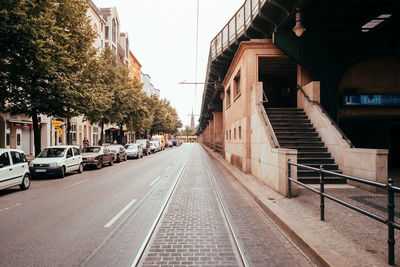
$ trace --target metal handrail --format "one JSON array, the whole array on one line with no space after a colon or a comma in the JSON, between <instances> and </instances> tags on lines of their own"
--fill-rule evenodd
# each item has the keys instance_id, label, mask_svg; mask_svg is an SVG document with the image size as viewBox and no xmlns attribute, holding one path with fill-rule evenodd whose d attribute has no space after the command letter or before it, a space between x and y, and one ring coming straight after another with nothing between
<instances>
[{"instance_id":1,"label":"metal handrail","mask_svg":"<svg viewBox=\"0 0 400 267\"><path fill-rule=\"evenodd\" d=\"M354 148L354 146L351 141L346 135L339 127L329 114L319 102L314 100L311 100L309 96L308 96L300 85L297 85L297 89L300 90L307 100L311 103L318 105L324 114L326 114L327 118L329 119L331 123L342 136L343 139L348 143L351 148Z\"/></svg>"},{"instance_id":2,"label":"metal handrail","mask_svg":"<svg viewBox=\"0 0 400 267\"><path fill-rule=\"evenodd\" d=\"M214 59L218 54L222 54L224 50L225 46L227 46L226 50L232 41L229 40L233 39L237 40L240 33L243 31L243 35L254 19L254 13L259 11L261 7L267 0L246 0L244 3L231 18L224 26L221 31L219 31L210 43L210 47L211 55ZM227 32L226 38L224 38L224 33ZM238 18L242 14L244 18ZM247 10L248 7L251 10ZM247 21L250 20L250 22Z\"/></svg>"},{"instance_id":3,"label":"metal handrail","mask_svg":"<svg viewBox=\"0 0 400 267\"><path fill-rule=\"evenodd\" d=\"M394 265L394 246L395 242L394 231L395 229L400 230L400 224L395 222L394 215L395 214L394 207L395 207L394 200L394 193L400 193L400 187L393 186L393 179L389 178L387 184L372 181L352 176L342 174L330 171L324 170L322 165L318 168L292 162L288 159L288 198L291 198L292 192L292 188L291 183L293 182L315 193L320 195L320 220L325 221L325 197L333 201L358 212L382 223L387 224L388 228L388 261L389 265ZM368 211L331 195L325 193L324 187L325 183L325 174L328 174L376 187L383 189L386 189L388 196L388 217L386 218ZM320 176L320 191L291 177L291 166L294 166L319 172Z\"/></svg>"}]
</instances>

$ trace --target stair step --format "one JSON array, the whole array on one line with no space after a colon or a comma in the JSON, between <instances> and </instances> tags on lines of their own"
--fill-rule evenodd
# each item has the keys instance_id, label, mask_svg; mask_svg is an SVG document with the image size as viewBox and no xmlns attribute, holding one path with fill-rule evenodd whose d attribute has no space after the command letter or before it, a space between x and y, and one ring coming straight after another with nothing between
<instances>
[{"instance_id":1,"label":"stair step","mask_svg":"<svg viewBox=\"0 0 400 267\"><path fill-rule=\"evenodd\" d=\"M323 169L331 171L339 171L339 168L337 164L333 163L334 164L322 164L323 165ZM321 164L311 164L307 164L307 166L315 168L318 168L319 169ZM298 171L303 170L308 170L303 168L301 168L303 167L298 167Z\"/></svg>"},{"instance_id":2,"label":"stair step","mask_svg":"<svg viewBox=\"0 0 400 267\"><path fill-rule=\"evenodd\" d=\"M326 158L324 157L329 157L332 155L328 152L298 152L298 158L312 158L319 157Z\"/></svg>"},{"instance_id":3,"label":"stair step","mask_svg":"<svg viewBox=\"0 0 400 267\"><path fill-rule=\"evenodd\" d=\"M328 184L344 184L346 183L346 179L345 179L338 177L326 177L325 179L325 183ZM319 178L317 177L300 177L302 178L298 178L298 182L299 181L306 184L318 184L319 182Z\"/></svg>"},{"instance_id":4,"label":"stair step","mask_svg":"<svg viewBox=\"0 0 400 267\"><path fill-rule=\"evenodd\" d=\"M300 152L327 152L327 148L325 147L306 146L299 147L297 146L287 145L283 148L293 149L297 149L299 153ZM281 147L283 147L282 145Z\"/></svg>"},{"instance_id":5,"label":"stair step","mask_svg":"<svg viewBox=\"0 0 400 267\"><path fill-rule=\"evenodd\" d=\"M293 115L287 114L289 115L273 114L268 114L269 119L272 120L289 120L308 119L308 116L304 115Z\"/></svg>"},{"instance_id":6,"label":"stair step","mask_svg":"<svg viewBox=\"0 0 400 267\"><path fill-rule=\"evenodd\" d=\"M334 159L330 158L298 158L297 161L300 164L308 165L309 164L323 164L334 163Z\"/></svg>"},{"instance_id":7,"label":"stair step","mask_svg":"<svg viewBox=\"0 0 400 267\"><path fill-rule=\"evenodd\" d=\"M323 142L319 142L301 141L286 141L282 142L279 142L281 146L281 147L288 148L294 148L296 149L300 147L323 147L324 145L324 143Z\"/></svg>"},{"instance_id":8,"label":"stair step","mask_svg":"<svg viewBox=\"0 0 400 267\"><path fill-rule=\"evenodd\" d=\"M298 177L318 177L320 176L319 172L311 170L303 169L298 169L297 174ZM335 175L331 174L324 174L324 177L336 177ZM331 171L341 174L342 172L338 170L328 170ZM338 178L343 179L345 178L342 178L338 177Z\"/></svg>"},{"instance_id":9,"label":"stair step","mask_svg":"<svg viewBox=\"0 0 400 267\"><path fill-rule=\"evenodd\" d=\"M271 125L272 124L289 124L310 124L310 120L306 119L279 119L270 118Z\"/></svg>"},{"instance_id":10,"label":"stair step","mask_svg":"<svg viewBox=\"0 0 400 267\"><path fill-rule=\"evenodd\" d=\"M293 108L267 108L267 110L266 108L267 112L284 112L289 111L304 112L304 110L303 109Z\"/></svg>"},{"instance_id":11,"label":"stair step","mask_svg":"<svg viewBox=\"0 0 400 267\"><path fill-rule=\"evenodd\" d=\"M293 132L275 132L276 136L279 138L287 138L304 137L318 137L318 133L314 132L297 132L299 133Z\"/></svg>"},{"instance_id":12,"label":"stair step","mask_svg":"<svg viewBox=\"0 0 400 267\"><path fill-rule=\"evenodd\" d=\"M271 124L274 129L275 129L275 127L286 129L300 129L309 128L313 128L313 125L308 123L297 123L293 122L289 123L279 122L272 122L271 120Z\"/></svg>"},{"instance_id":13,"label":"stair step","mask_svg":"<svg viewBox=\"0 0 400 267\"><path fill-rule=\"evenodd\" d=\"M313 133L317 131L313 128L298 128L294 127L290 128L285 127L281 127L277 126L279 127L273 127L275 133L279 133L283 132L286 133L294 133L292 134L299 133Z\"/></svg>"},{"instance_id":14,"label":"stair step","mask_svg":"<svg viewBox=\"0 0 400 267\"><path fill-rule=\"evenodd\" d=\"M321 139L320 137L312 136L309 137L305 136L287 137L285 137L277 136L279 142L294 141L304 141L313 142L317 142L321 141Z\"/></svg>"}]
</instances>

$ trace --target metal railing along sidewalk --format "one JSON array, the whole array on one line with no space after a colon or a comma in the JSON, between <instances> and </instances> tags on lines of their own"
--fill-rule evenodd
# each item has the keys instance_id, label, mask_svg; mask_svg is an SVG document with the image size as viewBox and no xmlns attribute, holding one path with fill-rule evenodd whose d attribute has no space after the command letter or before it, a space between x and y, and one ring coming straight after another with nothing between
<instances>
[{"instance_id":1,"label":"metal railing along sidewalk","mask_svg":"<svg viewBox=\"0 0 400 267\"><path fill-rule=\"evenodd\" d=\"M389 178L387 184L367 180L322 169L324 165L320 165L320 168L316 168L305 165L294 163L289 160L288 163L288 198L291 198L291 181L315 193L320 195L320 218L323 222L325 219L325 197L335 202L347 207L371 218L379 222L386 224L388 228L388 265L394 265L394 248L395 242L394 231L395 229L400 230L400 224L395 222L394 218L395 212L394 193L400 193L400 188L393 185L393 179ZM388 198L387 209L387 219L381 216L370 212L333 196L325 193L324 187L325 183L325 175L327 174L343 178L375 187L386 190ZM318 190L291 177L291 166L294 166L314 171L320 173L320 189Z\"/></svg>"}]
</instances>

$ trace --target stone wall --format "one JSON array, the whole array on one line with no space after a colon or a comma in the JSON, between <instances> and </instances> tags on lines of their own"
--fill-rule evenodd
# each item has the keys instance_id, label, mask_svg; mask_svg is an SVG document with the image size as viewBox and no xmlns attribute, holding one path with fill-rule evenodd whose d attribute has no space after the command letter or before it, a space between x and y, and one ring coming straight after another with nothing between
<instances>
[{"instance_id":1,"label":"stone wall","mask_svg":"<svg viewBox=\"0 0 400 267\"><path fill-rule=\"evenodd\" d=\"M291 149L276 148L272 138L271 133L263 117L261 110L263 108L260 104L262 100L262 93L263 87L261 82L257 82L252 86L251 111L251 173L273 189L283 195L287 197L288 177L288 160L295 163L297 162L297 150ZM297 172L295 167L292 167L292 178L297 178ZM292 195L296 196L296 185L292 183Z\"/></svg>"},{"instance_id":2,"label":"stone wall","mask_svg":"<svg viewBox=\"0 0 400 267\"><path fill-rule=\"evenodd\" d=\"M299 89L298 94L298 107L304 109L310 120L316 129L319 135L338 165L340 169L344 174L383 183L387 183L388 173L388 150L384 149L365 149L351 148L350 144L344 139L342 135L332 123L325 113L323 113L320 107L315 103L309 102ZM319 90L320 86L319 82L312 82L303 87L305 92L309 97L311 101L319 102L320 100ZM375 191L375 189L358 183L350 182L348 183L355 184L365 189Z\"/></svg>"}]
</instances>

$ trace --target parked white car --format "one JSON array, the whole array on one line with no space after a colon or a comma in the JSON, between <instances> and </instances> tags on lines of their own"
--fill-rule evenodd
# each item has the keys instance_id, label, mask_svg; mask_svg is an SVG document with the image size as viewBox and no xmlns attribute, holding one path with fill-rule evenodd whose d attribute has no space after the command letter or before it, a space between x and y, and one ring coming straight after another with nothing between
<instances>
[{"instance_id":1,"label":"parked white car","mask_svg":"<svg viewBox=\"0 0 400 267\"><path fill-rule=\"evenodd\" d=\"M62 179L66 173L74 171L81 173L83 169L82 157L79 148L74 146L51 146L53 147L48 147L42 150L40 154L30 163L29 168L32 175L56 175Z\"/></svg>"},{"instance_id":2,"label":"parked white car","mask_svg":"<svg viewBox=\"0 0 400 267\"><path fill-rule=\"evenodd\" d=\"M27 161L24 153L22 150L14 149L0 149L0 189L3 189L14 186L19 185L22 190L28 189L30 185L30 175Z\"/></svg>"},{"instance_id":3,"label":"parked white car","mask_svg":"<svg viewBox=\"0 0 400 267\"><path fill-rule=\"evenodd\" d=\"M161 151L161 145L159 141L150 141L150 149L152 153L155 153Z\"/></svg>"},{"instance_id":4,"label":"parked white car","mask_svg":"<svg viewBox=\"0 0 400 267\"><path fill-rule=\"evenodd\" d=\"M143 151L141 145L137 144L128 144L124 147L128 158L142 158L143 156Z\"/></svg>"}]
</instances>

